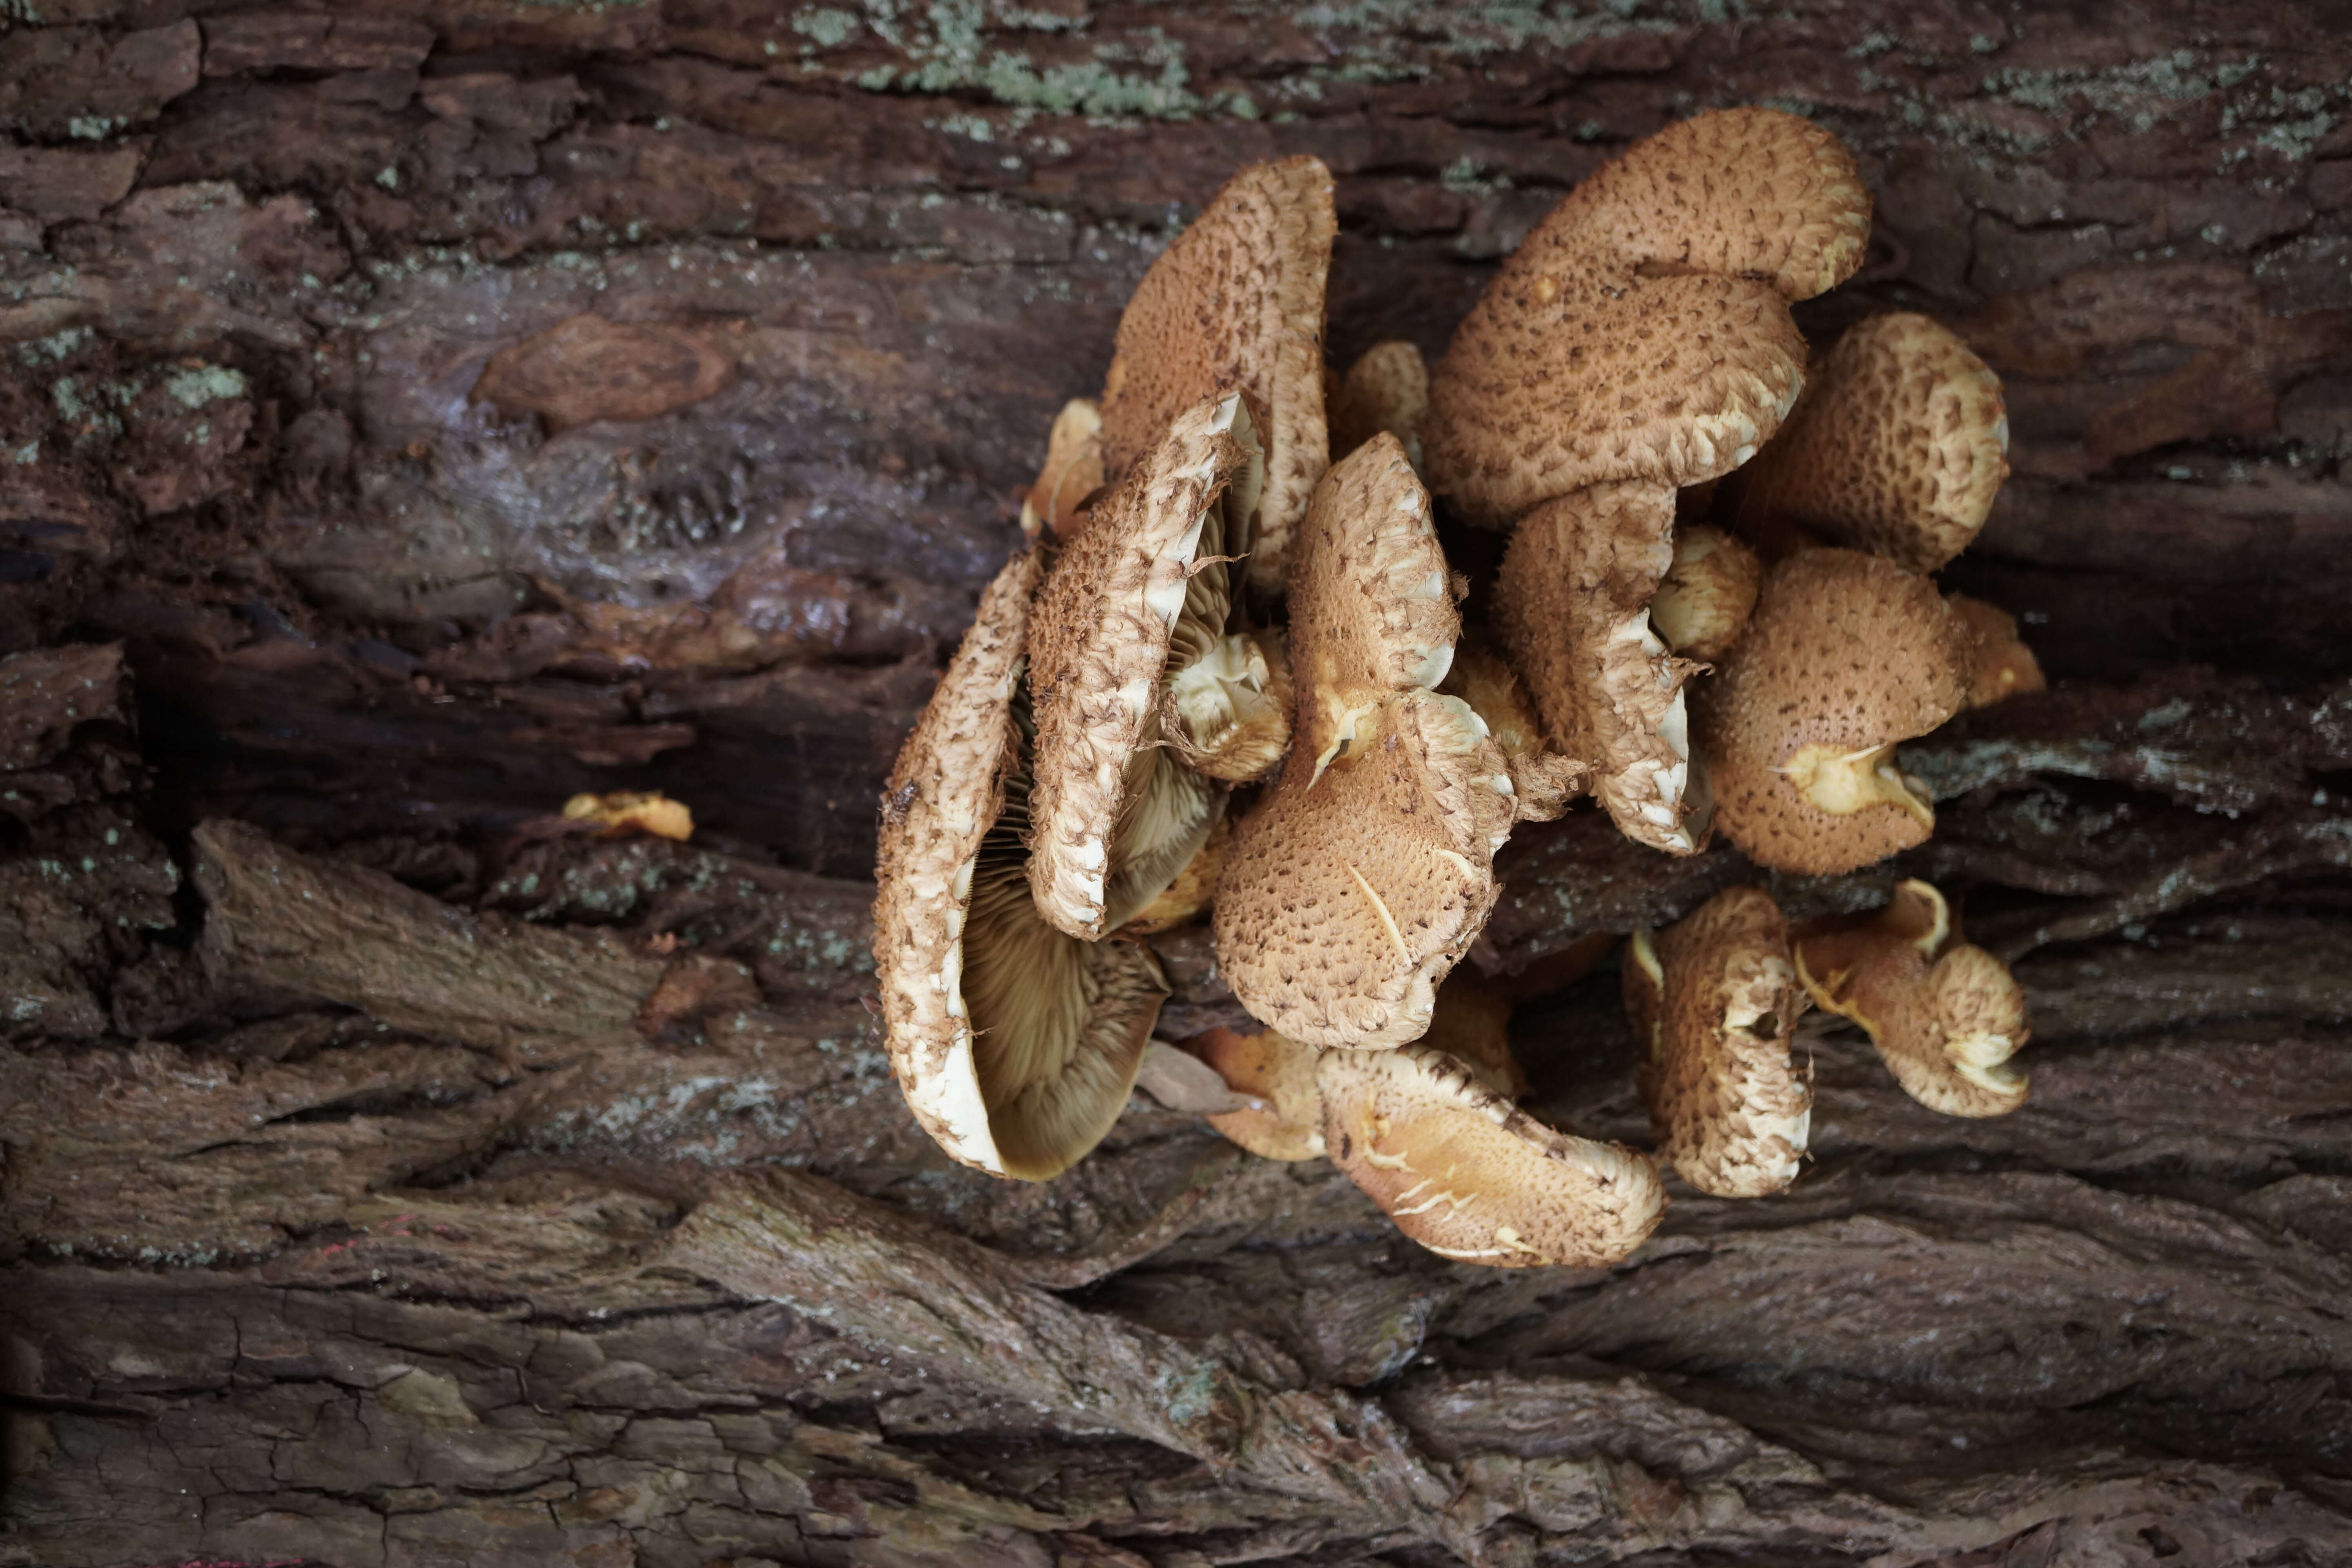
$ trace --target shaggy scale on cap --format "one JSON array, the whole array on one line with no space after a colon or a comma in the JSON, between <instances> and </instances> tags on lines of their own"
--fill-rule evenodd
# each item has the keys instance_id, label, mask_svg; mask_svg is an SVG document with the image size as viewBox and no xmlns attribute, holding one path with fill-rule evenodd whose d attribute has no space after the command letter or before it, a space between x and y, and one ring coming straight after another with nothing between
<instances>
[{"instance_id":1,"label":"shaggy scale on cap","mask_svg":"<svg viewBox=\"0 0 2352 1568\"><path fill-rule=\"evenodd\" d=\"M1659 480L1596 485L1544 503L1522 518L1507 552L1496 588L1495 619L1549 734L1564 752L1593 763L1591 787L1626 837L1670 853L1691 854L1703 844L1706 824L1695 776L1683 686L1697 665L1671 654L1652 627L1649 606L1673 561L1674 488Z\"/></svg>"},{"instance_id":2,"label":"shaggy scale on cap","mask_svg":"<svg viewBox=\"0 0 2352 1568\"><path fill-rule=\"evenodd\" d=\"M1639 1079L1661 1155L1695 1187L1723 1197L1759 1196L1781 1190L1796 1178L1809 1136L1811 1091L1791 1060L1789 1037L1806 1004L1790 952L1788 927L1769 897L1758 889L1733 887L1655 938L1635 933L1623 971L1624 999L1644 1057Z\"/></svg>"},{"instance_id":3,"label":"shaggy scale on cap","mask_svg":"<svg viewBox=\"0 0 2352 1568\"><path fill-rule=\"evenodd\" d=\"M1031 685L1037 721L1033 854L1027 873L1039 907L1057 929L1089 941L1122 924L1159 897L1198 851L1224 806L1224 785L1181 763L1161 745L1164 698L1205 660L1245 685L1250 660L1229 658L1224 631L1231 603L1226 561L1229 487L1255 458L1255 438L1242 397L1229 393L1179 415L1158 447L1091 515L1039 593L1033 618ZM1280 728L1280 710L1260 715Z\"/></svg>"},{"instance_id":4,"label":"shaggy scale on cap","mask_svg":"<svg viewBox=\"0 0 2352 1568\"><path fill-rule=\"evenodd\" d=\"M1263 492L1249 499L1239 521L1255 541L1247 571L1250 583L1265 593L1281 590L1290 537L1330 456L1324 404L1322 346L1328 277L1336 224L1331 175L1319 160L1303 156L1248 167L1235 175L1150 268L1122 315L1101 406L1103 460L1115 483L1159 443L1175 416L1203 399L1238 386L1263 424L1267 464Z\"/></svg>"},{"instance_id":5,"label":"shaggy scale on cap","mask_svg":"<svg viewBox=\"0 0 2352 1568\"><path fill-rule=\"evenodd\" d=\"M1846 550L1814 550L1790 557L1768 572L1747 630L1699 695L1696 734L1711 771L1716 825L1756 863L1780 871L1831 875L1853 870L1927 840L1935 820L1927 792L1895 767L1894 744L1933 731L1958 711L1966 697L1971 640L1967 627L1927 580L1880 558Z\"/></svg>"},{"instance_id":6,"label":"shaggy scale on cap","mask_svg":"<svg viewBox=\"0 0 2352 1568\"><path fill-rule=\"evenodd\" d=\"M2007 473L2008 428L2000 379L1958 337L1924 315L1899 313L1873 317L1849 329L1809 371L1806 390L1780 434L1738 481L1737 515L1763 539L1797 523L1836 543L1880 554L1915 572L1933 572L1960 553L1980 531Z\"/></svg>"},{"instance_id":7,"label":"shaggy scale on cap","mask_svg":"<svg viewBox=\"0 0 2352 1568\"><path fill-rule=\"evenodd\" d=\"M951 1158L992 1173L1038 1180L1059 1173L1096 1143L1124 1105L1166 989L1152 956L1129 943L1083 944L1046 928L1027 895L1020 839L1026 787L1018 709L1028 609L1042 567L1033 552L1013 558L983 593L976 617L897 761L883 800L873 942L892 1069L918 1121Z\"/></svg>"},{"instance_id":8,"label":"shaggy scale on cap","mask_svg":"<svg viewBox=\"0 0 2352 1568\"><path fill-rule=\"evenodd\" d=\"M1465 520L1502 525L1541 502L1597 483L1642 479L1685 486L1711 479L1744 463L1782 422L1801 387L1806 352L1788 306L1835 286L1860 264L1870 228L1870 204L1851 153L1830 133L1794 115L1755 108L1705 113L1645 139L1578 186L1538 225L1483 294L1432 375L1430 413L1420 430L1432 484Z\"/></svg>"},{"instance_id":9,"label":"shaggy scale on cap","mask_svg":"<svg viewBox=\"0 0 2352 1568\"><path fill-rule=\"evenodd\" d=\"M1607 1267L1628 1257L1656 1226L1665 1198L1654 1164L1636 1151L1560 1133L1518 1110L1444 1052L1411 1047L1389 1052L1325 1052L1317 1068L1325 1110L1324 1143L1329 1156L1412 1239L1453 1260L1497 1267Z\"/></svg>"},{"instance_id":10,"label":"shaggy scale on cap","mask_svg":"<svg viewBox=\"0 0 2352 1568\"><path fill-rule=\"evenodd\" d=\"M1312 498L1293 563L1289 604L1296 738L1279 780L1235 830L1213 908L1216 950L1223 974L1251 1015L1294 1039L1319 1047L1399 1045L1428 1027L1435 987L1473 941L1496 897L1491 860L1513 820L1512 786L1501 752L1469 705L1433 689L1447 676L1459 627L1448 571L1433 531L1428 500L1395 437L1383 434L1333 467Z\"/></svg>"},{"instance_id":11,"label":"shaggy scale on cap","mask_svg":"<svg viewBox=\"0 0 2352 1568\"><path fill-rule=\"evenodd\" d=\"M1829 918L1806 923L1798 932L1794 952L1800 978L1815 1005L1863 1026L1902 1089L1919 1103L1947 1115L1975 1118L2006 1114L2024 1103L2029 1081L2004 1064L2029 1037L2023 993L2004 963L1980 947L1953 942L1948 907L1940 892L1922 880L1902 882L1890 904L1869 918Z\"/></svg>"}]
</instances>

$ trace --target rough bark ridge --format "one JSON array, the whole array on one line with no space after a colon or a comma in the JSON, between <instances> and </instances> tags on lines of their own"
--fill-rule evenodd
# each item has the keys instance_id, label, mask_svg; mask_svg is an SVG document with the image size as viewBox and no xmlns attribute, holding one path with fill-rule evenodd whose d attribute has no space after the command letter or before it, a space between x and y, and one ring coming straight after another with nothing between
<instances>
[{"instance_id":1,"label":"rough bark ridge","mask_svg":"<svg viewBox=\"0 0 2352 1568\"><path fill-rule=\"evenodd\" d=\"M0 1407L7 1433L0 1563L839 1564L1568 1563L2315 1564L2352 1561L2351 644L2352 43L2336 9L2189 4L1508 6L742 5L718 0L405 0L303 9L152 0L0 0ZM1868 903L1903 873L1934 877L2031 989L2032 1100L2009 1119L1956 1123L1911 1106L1853 1035L1817 1035L1814 1165L1784 1197L1743 1205L1677 1193L1659 1237L1611 1273L1486 1274L1420 1253L1327 1167L1265 1164L1139 1099L1099 1156L1044 1188L950 1168L905 1115L873 1036L864 928L876 788L1012 526L1056 407L1099 386L1119 303L1181 218L1244 161L1313 152L1339 177L1332 358L1402 335L1433 351L1533 217L1622 144L1698 107L1753 100L1814 113L1857 147L1879 208L1868 268L1803 317L1817 338L1873 310L1921 309L1953 325L2007 380L2017 476L1951 584L2016 611L2058 689L1981 712L1908 750L1943 802L1934 843L1860 878L1772 884L1791 912ZM1541 993L1606 932L1672 918L1753 869L1724 851L1674 862L1622 844L1588 810L1522 837L1477 961L1528 988L1514 1026L1543 1114L1591 1135L1644 1137L1611 974ZM663 787L705 823L695 845L589 842L548 816L586 788ZM1198 927L1163 938L1174 1036L1234 1016ZM1453 534L1480 612L1496 542Z\"/></svg>"}]
</instances>

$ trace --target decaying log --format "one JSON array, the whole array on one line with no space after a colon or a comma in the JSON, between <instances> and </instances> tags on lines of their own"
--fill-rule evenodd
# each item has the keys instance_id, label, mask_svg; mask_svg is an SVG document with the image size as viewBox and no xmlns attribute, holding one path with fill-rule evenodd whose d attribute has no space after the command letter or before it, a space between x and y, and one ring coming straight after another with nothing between
<instances>
[{"instance_id":1,"label":"decaying log","mask_svg":"<svg viewBox=\"0 0 2352 1568\"><path fill-rule=\"evenodd\" d=\"M749 6L726 0L292 7L45 0L0 13L0 1564L2322 1564L2352 1560L2352 652L2341 610L2352 580L2352 37L2327 6L1651 5L1506 7ZM1331 359L1401 336L1432 353L1529 223L1624 143L1702 106L1758 100L1811 113L1855 146L1878 208L1864 275L1801 313L1816 339L1889 308L1937 315L2003 375L2015 470L1990 527L1946 584L2013 610L2053 682L1904 748L1939 799L1933 842L1850 879L1765 878L1725 847L1677 861L1631 847L1589 809L1520 831L1476 963L1522 996L1512 1027L1541 1116L1586 1134L1648 1142L1606 940L1750 881L1802 912L1867 908L1909 874L1948 889L1970 937L2013 958L2034 1012L2028 1105L1989 1122L1934 1117L1902 1096L1859 1034L1806 1025L1816 1097L1811 1166L1789 1194L1739 1204L1675 1187L1657 1237L1613 1270L1486 1272L1418 1250L1326 1163L1269 1164L1139 1095L1096 1156L1043 1187L995 1183L947 1162L908 1118L878 1045L866 925L877 785L1014 525L1055 409L1099 387L1120 302L1180 223L1244 162L1313 152L1339 179ZM554 816L571 793L661 788L694 808L694 842L588 839ZM1200 926L1160 935L1170 1039L1241 1020ZM1497 541L1449 531L1481 615Z\"/></svg>"}]
</instances>

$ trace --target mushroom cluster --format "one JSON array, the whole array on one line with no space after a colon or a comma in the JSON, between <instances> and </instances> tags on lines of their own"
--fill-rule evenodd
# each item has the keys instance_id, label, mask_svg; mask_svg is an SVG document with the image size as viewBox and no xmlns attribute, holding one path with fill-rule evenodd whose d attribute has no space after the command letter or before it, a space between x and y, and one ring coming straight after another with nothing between
<instances>
[{"instance_id":1,"label":"mushroom cluster","mask_svg":"<svg viewBox=\"0 0 2352 1568\"><path fill-rule=\"evenodd\" d=\"M1997 608L1940 595L1928 575L1972 540L2006 471L2000 384L1955 337L1922 316L1874 317L1811 363L1790 308L1850 276L1867 241L1871 205L1849 152L1801 117L1756 108L1704 114L1644 140L1568 195L1503 268L1433 368L1409 342L1381 342L1335 378L1321 350L1334 222L1331 176L1309 157L1238 174L1151 267L1124 313L1102 396L1064 407L1021 512L1029 546L1000 573L898 762L884 805L875 941L892 1064L918 1120L954 1159L1011 1178L1050 1178L1102 1139L1134 1086L1168 985L1140 934L1209 915L1220 973L1262 1032L1214 1030L1185 1045L1240 1098L1212 1122L1270 1159L1330 1158L1412 1237L1445 1257L1498 1266L1613 1263L1650 1234L1665 1203L1657 1160L1536 1121L1504 1034L1509 1000L1464 959L1496 899L1495 858L1517 822L1554 817L1588 793L1628 837L1668 854L1696 853L1716 829L1768 871L1850 871L1922 841L1933 805L1894 752L1960 710L2039 686L2032 657ZM1786 1186L1804 1155L1811 1100L1789 1040L1809 1005L1857 1022L1914 1098L1953 1115L1996 1115L2024 1095L2005 1060L2026 1036L2021 994L1997 959L1960 942L1937 890L1908 881L1878 916L1790 925L1762 889L1735 888L1665 931L1633 934L1622 966L1660 1155L1703 1191L1746 1196ZM1463 626L1467 584L1439 544L1438 507L1466 525L1510 529L1483 632Z\"/></svg>"}]
</instances>

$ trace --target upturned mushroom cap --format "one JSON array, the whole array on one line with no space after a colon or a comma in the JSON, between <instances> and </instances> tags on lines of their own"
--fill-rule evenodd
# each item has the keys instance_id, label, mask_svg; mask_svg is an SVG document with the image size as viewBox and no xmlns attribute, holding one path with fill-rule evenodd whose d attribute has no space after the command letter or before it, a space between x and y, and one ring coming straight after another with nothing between
<instances>
[{"instance_id":1,"label":"upturned mushroom cap","mask_svg":"<svg viewBox=\"0 0 2352 1568\"><path fill-rule=\"evenodd\" d=\"M1968 628L1926 579L1878 557L1843 550L1816 550L1792 556L1769 571L1746 632L1699 693L1696 740L1710 766L1717 826L1756 863L1780 871L1829 875L1853 870L1926 840L1934 827L1932 803L1924 786L1900 773L1894 758L1895 742L1927 733L1953 716L1966 697L1969 651Z\"/></svg>"},{"instance_id":2,"label":"upturned mushroom cap","mask_svg":"<svg viewBox=\"0 0 2352 1568\"><path fill-rule=\"evenodd\" d=\"M1871 317L1850 329L1809 369L1806 390L1780 433L1738 481L1737 513L1744 529L1797 523L1839 544L1875 552L1916 572L1933 572L1961 552L1979 531L2008 470L2008 430L2000 378L1953 333L1924 315L1899 313Z\"/></svg>"},{"instance_id":3,"label":"upturned mushroom cap","mask_svg":"<svg viewBox=\"0 0 2352 1568\"><path fill-rule=\"evenodd\" d=\"M1495 621L1549 734L1563 752L1592 763L1591 787L1622 831L1638 842L1677 855L1694 853L1705 840L1704 791L1692 788L1696 775L1683 688L1696 664L1672 654L1652 627L1649 606L1673 560L1674 487L1657 480L1598 485L1545 502L1522 518L1504 558L1496 590Z\"/></svg>"},{"instance_id":4,"label":"upturned mushroom cap","mask_svg":"<svg viewBox=\"0 0 2352 1568\"><path fill-rule=\"evenodd\" d=\"M1225 659L1231 595L1225 558L1230 538L1229 489L1256 461L1255 436L1241 395L1230 393L1186 410L1170 425L1164 439L1094 511L1040 591L1032 622L1031 686L1037 722L1030 882L1045 917L1060 931L1090 940L1122 924L1158 896L1197 852L1224 805L1224 785L1183 766L1161 742L1171 693L1184 690L1195 666ZM1251 669L1245 659L1226 673L1245 683Z\"/></svg>"},{"instance_id":5,"label":"upturned mushroom cap","mask_svg":"<svg viewBox=\"0 0 2352 1568\"><path fill-rule=\"evenodd\" d=\"M1946 595L1946 604L1965 622L1972 637L1967 706L1971 709L1984 707L2010 697L2046 690L2046 680L2032 651L2019 637L2016 617L1990 604L1958 594Z\"/></svg>"},{"instance_id":6,"label":"upturned mushroom cap","mask_svg":"<svg viewBox=\"0 0 2352 1568\"><path fill-rule=\"evenodd\" d=\"M1395 437L1383 434L1333 467L1311 500L1293 563L1290 599L1295 743L1278 781L1236 827L1214 907L1219 966L1251 1015L1295 1039L1319 1047L1397 1045L1428 1027L1436 986L1473 941L1496 897L1491 860L1512 822L1512 787L1501 752L1468 705L1433 690L1447 674L1460 626L1428 501Z\"/></svg>"},{"instance_id":7,"label":"upturned mushroom cap","mask_svg":"<svg viewBox=\"0 0 2352 1568\"><path fill-rule=\"evenodd\" d=\"M1411 342L1392 341L1374 344L1352 363L1341 383L1331 408L1331 449L1342 457L1383 431L1396 436L1417 468L1420 461L1419 426L1426 416L1429 397L1429 374L1420 349Z\"/></svg>"},{"instance_id":8,"label":"upturned mushroom cap","mask_svg":"<svg viewBox=\"0 0 2352 1568\"><path fill-rule=\"evenodd\" d=\"M1652 626L1674 653L1696 661L1720 658L1737 640L1752 611L1762 577L1762 565L1751 549L1724 531L1706 524L1681 524L1675 533L1672 563L1648 607Z\"/></svg>"},{"instance_id":9,"label":"upturned mushroom cap","mask_svg":"<svg viewBox=\"0 0 2352 1568\"><path fill-rule=\"evenodd\" d=\"M1322 365L1326 288L1336 224L1331 175L1318 159L1303 156L1247 167L1235 175L1150 268L1122 315L1102 403L1102 451L1108 477L1115 484L1152 449L1178 413L1231 387L1243 389L1264 426L1267 463L1264 486L1237 520L1254 540L1247 579L1263 592L1281 589L1289 541L1313 487L1329 462Z\"/></svg>"},{"instance_id":10,"label":"upturned mushroom cap","mask_svg":"<svg viewBox=\"0 0 2352 1568\"><path fill-rule=\"evenodd\" d=\"M1870 231L1870 204L1851 154L1832 134L1791 114L1749 108L1702 114L1645 139L1571 191L1507 261L1462 325L1432 377L1430 413L1421 431L1431 483L1465 520L1502 525L1538 503L1595 484L1639 479L1685 486L1736 468L1778 429L1801 386L1806 351L1788 306L1835 285L1858 266Z\"/></svg>"},{"instance_id":11,"label":"upturned mushroom cap","mask_svg":"<svg viewBox=\"0 0 2352 1568\"><path fill-rule=\"evenodd\" d=\"M1863 1026L1903 1089L1919 1103L1947 1115L1978 1118L2005 1114L2024 1103L2029 1081L2004 1064L2029 1037L2022 991L2004 963L1982 948L1952 942L1948 909L1940 892L1922 880L1902 882L1888 907L1865 919L1832 918L1808 922L1796 933L1795 956L1799 974L1813 1004Z\"/></svg>"},{"instance_id":12,"label":"upturned mushroom cap","mask_svg":"<svg viewBox=\"0 0 2352 1568\"><path fill-rule=\"evenodd\" d=\"M1480 716L1504 755L1513 786L1515 821L1550 821L1563 814L1570 802L1589 789L1591 769L1588 763L1562 752L1549 743L1522 685L1505 660L1479 647L1459 646L1441 691L1462 699Z\"/></svg>"},{"instance_id":13,"label":"upturned mushroom cap","mask_svg":"<svg viewBox=\"0 0 2352 1568\"><path fill-rule=\"evenodd\" d=\"M1234 1092L1260 1100L1261 1106L1213 1115L1206 1119L1221 1134L1249 1152L1272 1160L1295 1163L1325 1154L1322 1104L1317 1079L1317 1051L1272 1030L1247 1034L1218 1027L1191 1041L1187 1047L1218 1071Z\"/></svg>"},{"instance_id":14,"label":"upturned mushroom cap","mask_svg":"<svg viewBox=\"0 0 2352 1568\"><path fill-rule=\"evenodd\" d=\"M1623 970L1623 996L1644 1057L1639 1079L1662 1157L1696 1188L1721 1196L1756 1196L1780 1191L1795 1179L1809 1137L1811 1090L1790 1058L1790 1036L1806 1004L1790 952L1788 927L1769 897L1757 889L1733 887L1655 937L1635 932Z\"/></svg>"},{"instance_id":15,"label":"upturned mushroom cap","mask_svg":"<svg viewBox=\"0 0 2352 1568\"><path fill-rule=\"evenodd\" d=\"M1629 1256L1654 1229L1664 1210L1664 1194L1652 1161L1631 1149L1566 1135L1521 1112L1444 1052L1410 1046L1391 1052L1325 1052L1318 1065L1328 1155L1412 1239L1445 1258L1495 1267L1606 1267Z\"/></svg>"},{"instance_id":16,"label":"upturned mushroom cap","mask_svg":"<svg viewBox=\"0 0 2352 1568\"><path fill-rule=\"evenodd\" d=\"M1129 942L1084 943L1052 931L1038 916L1023 872L1025 789L1018 700L1028 609L1043 564L1034 552L1013 558L982 595L977 616L898 760L883 802L873 943L893 1071L917 1120L950 1157L992 1173L1038 1180L1058 1173L1093 1147L1124 1107L1166 988L1151 955Z\"/></svg>"},{"instance_id":17,"label":"upturned mushroom cap","mask_svg":"<svg viewBox=\"0 0 2352 1568\"><path fill-rule=\"evenodd\" d=\"M1100 412L1093 400L1073 398L1057 415L1049 432L1048 454L1041 473L1024 500L1020 520L1024 537L1034 542L1048 529L1065 542L1075 533L1081 504L1104 483Z\"/></svg>"}]
</instances>

